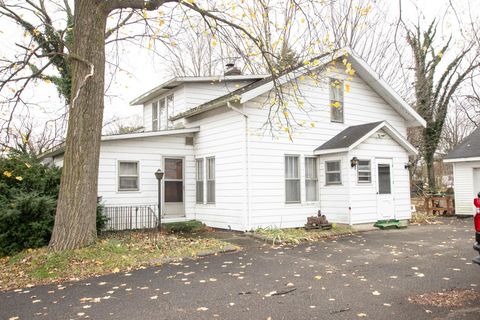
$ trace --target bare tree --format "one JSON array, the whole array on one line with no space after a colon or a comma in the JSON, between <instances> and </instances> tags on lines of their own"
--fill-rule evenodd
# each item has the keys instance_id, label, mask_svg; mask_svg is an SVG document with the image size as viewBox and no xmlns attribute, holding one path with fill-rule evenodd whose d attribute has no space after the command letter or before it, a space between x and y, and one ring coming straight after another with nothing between
<instances>
[{"instance_id":1,"label":"bare tree","mask_svg":"<svg viewBox=\"0 0 480 320\"><path fill-rule=\"evenodd\" d=\"M147 40L147 47L154 47L160 44L171 46L175 34L185 27L185 22L195 15L203 19L212 38L212 46L225 43L232 48L236 48L248 61L260 60L272 76L275 99L270 99L271 121L288 130L293 122L286 104L280 103L283 99L283 84L287 73L277 69L271 62L277 51L260 36L264 30L259 30L253 21L246 21L243 17L257 14L251 4L243 1L234 6L230 1L218 4L214 1L206 1L202 4L189 0L77 0L72 8L69 1L28 0L20 1L0 2L0 14L25 30L29 37L29 44L18 46L19 53L15 61L3 61L0 71L0 89L3 93L11 85L16 85L9 100L13 103L13 109L20 104L27 104L22 99L22 93L36 79L54 82L68 105L68 126L66 138L64 163L54 228L49 247L52 251L76 248L91 244L96 238L95 219L100 145L104 105L106 46L121 40L128 42L140 39ZM318 38L316 26L310 22L308 14L319 10L323 6L312 0L290 1L298 15L290 23L300 26L295 41L310 42L309 50L301 56L306 67L318 65L318 59L303 59L319 54L314 39ZM124 27L137 25L141 20L144 30L134 34L125 34L119 31ZM107 17L113 17L113 25L107 23ZM163 32L161 28L167 28L169 33Z\"/></svg>"},{"instance_id":2,"label":"bare tree","mask_svg":"<svg viewBox=\"0 0 480 320\"><path fill-rule=\"evenodd\" d=\"M440 46L436 45L437 24L434 20L424 32L418 24L407 30L407 41L412 51L414 62L415 94L415 106L418 113L425 119L427 126L422 133L422 142L420 149L427 167L429 187L435 189L434 156L440 142L443 128L451 99L468 76L480 66L480 62L478 58L478 44L473 40L456 53L450 38ZM448 62L448 56L454 56ZM468 55L472 54L473 58Z\"/></svg>"}]
</instances>

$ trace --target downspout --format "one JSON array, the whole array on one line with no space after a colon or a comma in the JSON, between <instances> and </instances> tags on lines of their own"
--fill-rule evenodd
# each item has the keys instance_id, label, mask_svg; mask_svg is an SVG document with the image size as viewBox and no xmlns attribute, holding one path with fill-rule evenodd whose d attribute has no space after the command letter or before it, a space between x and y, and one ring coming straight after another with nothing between
<instances>
[{"instance_id":1,"label":"downspout","mask_svg":"<svg viewBox=\"0 0 480 320\"><path fill-rule=\"evenodd\" d=\"M244 216L246 220L245 223L245 231L248 231L250 228L250 198L251 200L249 182L250 182L249 159L249 139L248 130L249 126L248 121L248 116L245 111L245 104L242 104L243 112L235 107L228 100L227 104L227 108L228 108L244 116L245 145L245 157L244 161L245 175L245 196L246 198L244 210Z\"/></svg>"}]
</instances>

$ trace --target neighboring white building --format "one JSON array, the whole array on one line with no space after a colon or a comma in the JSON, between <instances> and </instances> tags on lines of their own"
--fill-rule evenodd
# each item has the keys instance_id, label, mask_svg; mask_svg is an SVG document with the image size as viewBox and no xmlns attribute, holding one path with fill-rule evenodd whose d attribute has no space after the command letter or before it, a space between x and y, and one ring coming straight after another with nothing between
<instances>
[{"instance_id":1,"label":"neighboring white building","mask_svg":"<svg viewBox=\"0 0 480 320\"><path fill-rule=\"evenodd\" d=\"M473 204L473 200L480 191L480 128L478 128L451 151L448 154L444 159L444 162L453 164L455 202L455 213L458 215L475 215L475 208Z\"/></svg>"},{"instance_id":2,"label":"neighboring white building","mask_svg":"<svg viewBox=\"0 0 480 320\"><path fill-rule=\"evenodd\" d=\"M316 215L319 209L332 222L348 224L371 223L384 218L410 219L409 173L406 167L408 156L417 152L406 139L407 127L425 126L425 121L386 84L367 64L349 51L348 59L356 73L352 80L343 70L334 70L322 67L337 59L332 55L325 55L317 60L317 69L304 67L294 70L280 78L286 89L294 82L309 108L308 113L296 107L289 107L291 117L306 125L295 132L291 142L286 134L279 134L274 139L263 129L269 113L268 103L273 87L272 78L265 76L231 75L219 77L192 77L176 78L157 87L134 100L132 104L144 105L144 120L145 132L102 137L99 174L99 194L107 206L157 205L157 182L153 173L160 167L165 173L162 188L162 214L168 220L197 219L212 227L240 230L250 230L259 227L299 227L304 225L308 216ZM62 148L43 155L61 166ZM320 75L317 81L303 75L313 70Z\"/></svg>"}]
</instances>

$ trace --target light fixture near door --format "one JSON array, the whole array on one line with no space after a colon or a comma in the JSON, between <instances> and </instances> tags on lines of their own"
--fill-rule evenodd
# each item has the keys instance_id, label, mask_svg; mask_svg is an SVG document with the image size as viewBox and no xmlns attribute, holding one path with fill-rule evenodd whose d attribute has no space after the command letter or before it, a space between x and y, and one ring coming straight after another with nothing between
<instances>
[{"instance_id":1,"label":"light fixture near door","mask_svg":"<svg viewBox=\"0 0 480 320\"><path fill-rule=\"evenodd\" d=\"M357 166L359 162L358 158L357 157L353 157L350 161L351 166L352 168Z\"/></svg>"}]
</instances>

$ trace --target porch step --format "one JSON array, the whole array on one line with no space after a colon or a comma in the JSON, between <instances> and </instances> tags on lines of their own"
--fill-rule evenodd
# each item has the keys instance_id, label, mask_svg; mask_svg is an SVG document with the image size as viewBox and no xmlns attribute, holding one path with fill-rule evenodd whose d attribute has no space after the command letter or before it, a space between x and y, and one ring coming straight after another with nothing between
<instances>
[{"instance_id":1,"label":"porch step","mask_svg":"<svg viewBox=\"0 0 480 320\"><path fill-rule=\"evenodd\" d=\"M388 229L397 228L397 229L401 228L405 228L408 226L406 225L401 223L401 221L394 219L392 219L388 220L378 220L373 226L382 229Z\"/></svg>"}]
</instances>

